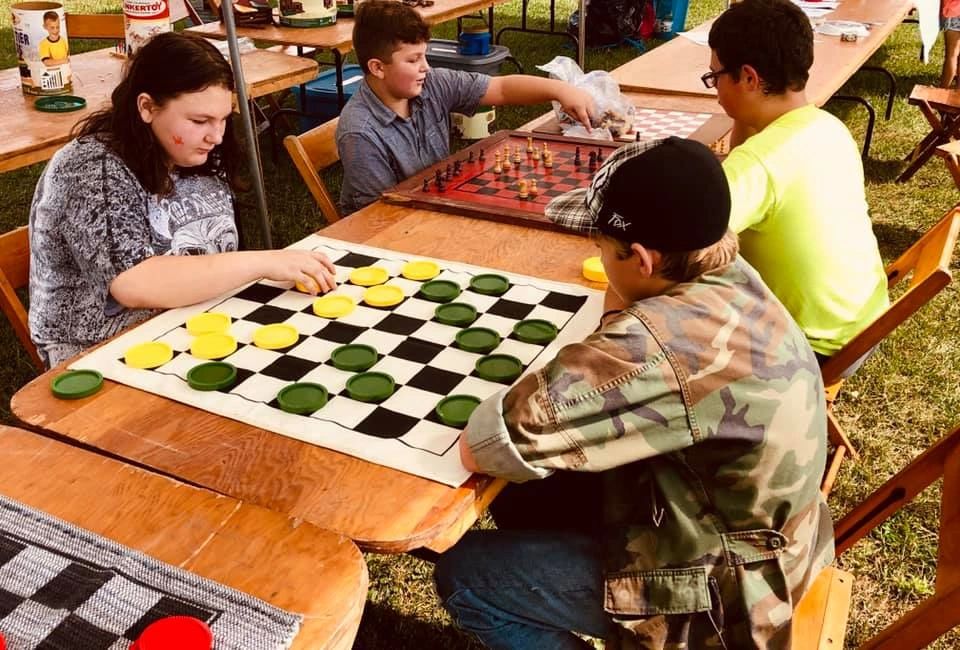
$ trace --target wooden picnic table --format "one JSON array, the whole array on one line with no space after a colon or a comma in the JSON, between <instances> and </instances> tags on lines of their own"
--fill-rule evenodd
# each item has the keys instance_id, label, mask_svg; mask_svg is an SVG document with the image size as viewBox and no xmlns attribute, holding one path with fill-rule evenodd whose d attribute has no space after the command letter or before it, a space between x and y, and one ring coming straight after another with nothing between
<instances>
[{"instance_id":1,"label":"wooden picnic table","mask_svg":"<svg viewBox=\"0 0 960 650\"><path fill-rule=\"evenodd\" d=\"M235 421L108 381L99 394L77 401L60 401L50 393L50 379L64 370L62 366L38 377L20 390L11 401L12 412L23 421L194 484L307 521L350 537L363 549L381 552L402 552L422 548L441 552L457 541L506 483L476 474L457 489ZM321 231L324 236L402 252L491 267L553 280L603 287L583 280L580 271L583 259L597 253L588 238L376 203Z\"/></svg>"},{"instance_id":2,"label":"wooden picnic table","mask_svg":"<svg viewBox=\"0 0 960 650\"><path fill-rule=\"evenodd\" d=\"M853 42L844 42L837 37L814 33L814 61L807 86L808 97L819 106L825 103L881 46L913 7L913 0L842 0L838 8L827 16L825 20L843 20L870 23L870 35ZM683 36L678 36L669 42L615 69L611 73L625 91L662 93L716 98L716 89L706 89L699 77L709 71L711 51L708 46L698 44ZM691 31L706 35L712 24L712 19Z\"/></svg>"},{"instance_id":3,"label":"wooden picnic table","mask_svg":"<svg viewBox=\"0 0 960 650\"><path fill-rule=\"evenodd\" d=\"M368 582L366 567L360 551L347 538L262 508L204 490L20 429L0 426L0 494L161 560L262 599L279 608L304 615L303 624L292 649L351 648L361 618Z\"/></svg>"},{"instance_id":4,"label":"wooden picnic table","mask_svg":"<svg viewBox=\"0 0 960 650\"><path fill-rule=\"evenodd\" d=\"M67 113L44 113L33 108L34 97L24 96L20 89L20 77L17 67L0 71L0 173L49 159L60 148L68 142L71 130L79 120L108 104L112 92L121 79L124 60L113 55L113 47L70 56L73 74L74 94L86 98L86 109ZM241 57L249 98L253 99L279 91L310 80L317 75L318 65L315 61L276 52L259 50L243 53Z\"/></svg>"}]
</instances>

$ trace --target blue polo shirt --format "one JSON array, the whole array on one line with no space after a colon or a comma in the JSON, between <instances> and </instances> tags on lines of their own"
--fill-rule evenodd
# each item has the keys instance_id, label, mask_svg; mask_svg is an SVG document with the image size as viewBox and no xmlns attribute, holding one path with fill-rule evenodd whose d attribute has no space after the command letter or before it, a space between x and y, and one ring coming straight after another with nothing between
<instances>
[{"instance_id":1,"label":"blue polo shirt","mask_svg":"<svg viewBox=\"0 0 960 650\"><path fill-rule=\"evenodd\" d=\"M341 211L345 216L378 199L383 191L412 176L449 155L449 112L474 114L489 85L490 77L486 75L442 68L433 68L427 74L420 95L410 100L410 117L405 119L383 104L364 79L341 113L336 135L337 146L344 170L340 199Z\"/></svg>"}]
</instances>

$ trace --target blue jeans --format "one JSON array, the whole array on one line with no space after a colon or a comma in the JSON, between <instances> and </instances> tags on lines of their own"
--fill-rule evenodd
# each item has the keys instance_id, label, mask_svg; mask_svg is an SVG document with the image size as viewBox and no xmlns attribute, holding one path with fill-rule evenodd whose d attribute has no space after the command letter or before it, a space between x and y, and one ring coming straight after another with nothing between
<instances>
[{"instance_id":1,"label":"blue jeans","mask_svg":"<svg viewBox=\"0 0 960 650\"><path fill-rule=\"evenodd\" d=\"M436 566L435 579L440 599L458 626L474 634L488 647L497 650L583 649L592 647L569 631L571 630L602 639L610 637L615 628L611 618L603 609L604 593L601 553L597 540L585 534L569 531L527 530L484 530L470 532L454 547L442 555Z\"/></svg>"}]
</instances>

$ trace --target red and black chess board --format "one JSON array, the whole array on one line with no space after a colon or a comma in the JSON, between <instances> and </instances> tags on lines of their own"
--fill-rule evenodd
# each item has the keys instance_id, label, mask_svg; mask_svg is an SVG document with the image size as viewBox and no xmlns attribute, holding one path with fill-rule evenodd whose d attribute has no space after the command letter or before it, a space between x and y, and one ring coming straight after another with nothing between
<instances>
[{"instance_id":1,"label":"red and black chess board","mask_svg":"<svg viewBox=\"0 0 960 650\"><path fill-rule=\"evenodd\" d=\"M384 198L392 202L468 216L543 228L561 230L544 216L544 207L555 197L574 189L587 187L595 171L590 169L589 156L592 151L604 160L618 148L619 143L513 131L501 131L428 168L384 193ZM509 147L511 157L519 146L521 161L518 165L511 160L511 168L498 174L494 172L496 152L503 153L505 145ZM527 150L530 136L534 146L542 149L546 145L553 155L553 165L551 169ZM529 181L536 180L537 193L521 198L519 184L521 180ZM575 165L576 149L580 147L580 165ZM456 161L460 161L460 174L453 173ZM443 180L442 187L437 185L437 171ZM447 181L448 165L452 170Z\"/></svg>"}]
</instances>

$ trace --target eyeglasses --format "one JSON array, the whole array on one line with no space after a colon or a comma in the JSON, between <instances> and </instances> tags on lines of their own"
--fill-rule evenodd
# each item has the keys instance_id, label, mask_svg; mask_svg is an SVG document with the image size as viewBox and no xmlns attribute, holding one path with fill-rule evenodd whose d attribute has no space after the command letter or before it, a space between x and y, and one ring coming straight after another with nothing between
<instances>
[{"instance_id":1,"label":"eyeglasses","mask_svg":"<svg viewBox=\"0 0 960 650\"><path fill-rule=\"evenodd\" d=\"M717 71L711 71L702 75L700 78L706 88L715 88L717 84L717 80L720 75L728 73L727 69L722 69Z\"/></svg>"}]
</instances>

